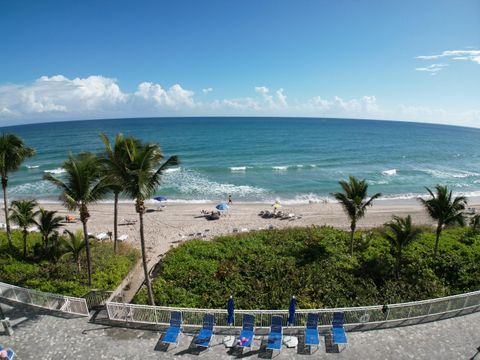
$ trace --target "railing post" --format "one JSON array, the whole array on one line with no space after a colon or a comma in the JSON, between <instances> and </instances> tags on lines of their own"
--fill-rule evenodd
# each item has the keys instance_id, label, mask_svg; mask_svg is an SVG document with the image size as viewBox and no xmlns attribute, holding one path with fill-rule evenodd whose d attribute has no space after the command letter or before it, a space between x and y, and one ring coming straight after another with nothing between
<instances>
[{"instance_id":1,"label":"railing post","mask_svg":"<svg viewBox=\"0 0 480 360\"><path fill-rule=\"evenodd\" d=\"M448 312L450 309L451 301L452 303L451 298L448 302L447 307L445 311L446 312Z\"/></svg>"},{"instance_id":2,"label":"railing post","mask_svg":"<svg viewBox=\"0 0 480 360\"><path fill-rule=\"evenodd\" d=\"M409 311L407 317L408 318L410 318L411 311L413 306L411 306L409 307Z\"/></svg>"},{"instance_id":3,"label":"railing post","mask_svg":"<svg viewBox=\"0 0 480 360\"><path fill-rule=\"evenodd\" d=\"M15 296L16 301L19 301L18 298L15 288L12 288L13 292Z\"/></svg>"},{"instance_id":4,"label":"railing post","mask_svg":"<svg viewBox=\"0 0 480 360\"><path fill-rule=\"evenodd\" d=\"M428 311L426 315L430 315L430 313L432 306L432 302L431 304L430 302Z\"/></svg>"}]
</instances>

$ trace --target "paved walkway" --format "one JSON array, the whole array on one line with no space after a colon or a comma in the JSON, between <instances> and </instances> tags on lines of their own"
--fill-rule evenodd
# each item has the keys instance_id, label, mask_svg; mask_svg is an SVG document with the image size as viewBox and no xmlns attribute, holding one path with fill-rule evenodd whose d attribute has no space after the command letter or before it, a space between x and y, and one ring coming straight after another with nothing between
<instances>
[{"instance_id":1,"label":"paved walkway","mask_svg":"<svg viewBox=\"0 0 480 360\"><path fill-rule=\"evenodd\" d=\"M261 337L257 337L254 344L253 351L241 353L226 349L221 342L223 336L215 336L212 349L198 353L191 345L193 337L191 333L181 337L179 347L167 351L158 343L162 331L152 330L128 329L102 324L102 312L97 316L95 322L89 321L85 318L67 318L63 315L26 306L0 303L6 315L10 317L15 333L9 338L0 329L0 344L14 349L18 360L35 359L155 359L202 359L271 358L271 354L266 352ZM332 359L470 359L480 359L480 312L460 317L423 324L398 328L348 333L349 344L340 354L331 346L328 334L322 334L320 347L311 358ZM303 348L301 337L298 349L288 349L284 347L279 355L275 354L275 359L309 359L308 350Z\"/></svg>"}]
</instances>

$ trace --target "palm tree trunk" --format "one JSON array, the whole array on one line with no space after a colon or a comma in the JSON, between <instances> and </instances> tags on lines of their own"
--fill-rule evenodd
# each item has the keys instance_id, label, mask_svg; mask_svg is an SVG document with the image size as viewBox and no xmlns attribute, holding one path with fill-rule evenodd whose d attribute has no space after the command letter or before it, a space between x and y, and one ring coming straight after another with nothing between
<instances>
[{"instance_id":1,"label":"palm tree trunk","mask_svg":"<svg viewBox=\"0 0 480 360\"><path fill-rule=\"evenodd\" d=\"M11 233L8 214L9 214L8 208L7 193L7 184L8 180L6 177L2 177L2 185L4 202L5 220L8 243L10 250L12 250L13 249Z\"/></svg>"},{"instance_id":2,"label":"palm tree trunk","mask_svg":"<svg viewBox=\"0 0 480 360\"><path fill-rule=\"evenodd\" d=\"M145 247L144 231L143 218L143 212L139 211L140 234L142 258L145 279L145 282L147 289L149 304L153 306L155 305L154 300L152 288L150 278L148 273L147 262Z\"/></svg>"},{"instance_id":3,"label":"palm tree trunk","mask_svg":"<svg viewBox=\"0 0 480 360\"><path fill-rule=\"evenodd\" d=\"M80 256L78 256L75 261L76 261L77 268L77 272L79 275L81 271L81 267Z\"/></svg>"},{"instance_id":4,"label":"palm tree trunk","mask_svg":"<svg viewBox=\"0 0 480 360\"><path fill-rule=\"evenodd\" d=\"M24 227L23 230L23 257L25 260L27 253L27 235L28 233L26 227Z\"/></svg>"},{"instance_id":5,"label":"palm tree trunk","mask_svg":"<svg viewBox=\"0 0 480 360\"><path fill-rule=\"evenodd\" d=\"M397 249L397 254L395 266L395 277L398 281L399 277L399 271L401 259L401 248Z\"/></svg>"},{"instance_id":6,"label":"palm tree trunk","mask_svg":"<svg viewBox=\"0 0 480 360\"><path fill-rule=\"evenodd\" d=\"M350 243L350 255L353 256L353 252L354 236L356 225L355 221L352 221L351 226Z\"/></svg>"},{"instance_id":7,"label":"palm tree trunk","mask_svg":"<svg viewBox=\"0 0 480 360\"><path fill-rule=\"evenodd\" d=\"M436 237L434 251L434 257L436 258L438 251L439 240L441 233L443 224L439 223L438 223L436 231Z\"/></svg>"},{"instance_id":8,"label":"palm tree trunk","mask_svg":"<svg viewBox=\"0 0 480 360\"><path fill-rule=\"evenodd\" d=\"M119 193L117 192L115 192L114 197L114 252L116 255L117 251L117 242L118 234L117 230L118 222L118 201Z\"/></svg>"},{"instance_id":9,"label":"palm tree trunk","mask_svg":"<svg viewBox=\"0 0 480 360\"><path fill-rule=\"evenodd\" d=\"M92 285L92 277L90 251L89 238L87 228L87 219L83 219L85 220L82 220L84 236L84 239L86 243L87 264L88 280L88 286L91 287Z\"/></svg>"}]
</instances>

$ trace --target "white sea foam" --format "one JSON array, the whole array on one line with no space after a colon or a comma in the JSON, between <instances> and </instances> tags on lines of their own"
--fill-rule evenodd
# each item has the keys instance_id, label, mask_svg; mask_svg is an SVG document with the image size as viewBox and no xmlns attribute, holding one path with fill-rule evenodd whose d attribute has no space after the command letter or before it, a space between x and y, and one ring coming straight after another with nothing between
<instances>
[{"instance_id":1,"label":"white sea foam","mask_svg":"<svg viewBox=\"0 0 480 360\"><path fill-rule=\"evenodd\" d=\"M8 192L15 195L24 195L35 196L53 193L56 191L56 187L51 183L42 179L41 181L37 181L14 186L9 188Z\"/></svg>"},{"instance_id":2,"label":"white sea foam","mask_svg":"<svg viewBox=\"0 0 480 360\"><path fill-rule=\"evenodd\" d=\"M33 169L38 168L41 166L39 165L26 165L27 170L28 169Z\"/></svg>"},{"instance_id":3,"label":"white sea foam","mask_svg":"<svg viewBox=\"0 0 480 360\"><path fill-rule=\"evenodd\" d=\"M388 176L395 176L397 174L397 170L395 169L388 169L390 170L385 170L381 172L383 174L381 175Z\"/></svg>"},{"instance_id":4,"label":"white sea foam","mask_svg":"<svg viewBox=\"0 0 480 360\"><path fill-rule=\"evenodd\" d=\"M195 171L191 170L181 169L183 170L165 174L162 180L162 185L159 190L159 194L164 189L173 189L181 195L179 196L186 196L188 198L195 198L191 200L208 199L224 199L226 195L232 195L233 198L245 198L249 199L256 198L263 198L263 195L267 193L267 190L261 188L247 185L237 185L225 183L220 183L209 179L203 175Z\"/></svg>"},{"instance_id":5,"label":"white sea foam","mask_svg":"<svg viewBox=\"0 0 480 360\"><path fill-rule=\"evenodd\" d=\"M332 203L336 202L335 200L327 196L322 196L318 194L310 193L306 194L300 194L295 196L295 198L291 199L281 199L279 200L281 204L286 204L284 205L293 204L291 205L300 204L323 203Z\"/></svg>"},{"instance_id":6,"label":"white sea foam","mask_svg":"<svg viewBox=\"0 0 480 360\"><path fill-rule=\"evenodd\" d=\"M44 173L59 174L65 173L66 171L65 169L61 168L58 168L54 169L44 170Z\"/></svg>"},{"instance_id":7,"label":"white sea foam","mask_svg":"<svg viewBox=\"0 0 480 360\"><path fill-rule=\"evenodd\" d=\"M469 171L465 171L453 169L446 170L430 169L420 169L420 171L427 173L436 178L464 178L476 176L480 176L480 173L473 172Z\"/></svg>"},{"instance_id":8,"label":"white sea foam","mask_svg":"<svg viewBox=\"0 0 480 360\"><path fill-rule=\"evenodd\" d=\"M237 167L230 167L230 170L233 172L239 172L246 171L247 167L245 166L241 166Z\"/></svg>"},{"instance_id":9,"label":"white sea foam","mask_svg":"<svg viewBox=\"0 0 480 360\"><path fill-rule=\"evenodd\" d=\"M178 167L171 167L173 168L168 168L164 170L164 173L170 173L179 171L182 168Z\"/></svg>"},{"instance_id":10,"label":"white sea foam","mask_svg":"<svg viewBox=\"0 0 480 360\"><path fill-rule=\"evenodd\" d=\"M387 180L368 180L368 184L375 185L384 185L389 183L389 181Z\"/></svg>"},{"instance_id":11,"label":"white sea foam","mask_svg":"<svg viewBox=\"0 0 480 360\"><path fill-rule=\"evenodd\" d=\"M278 171L286 171L288 168L288 166L272 166L272 169Z\"/></svg>"}]
</instances>

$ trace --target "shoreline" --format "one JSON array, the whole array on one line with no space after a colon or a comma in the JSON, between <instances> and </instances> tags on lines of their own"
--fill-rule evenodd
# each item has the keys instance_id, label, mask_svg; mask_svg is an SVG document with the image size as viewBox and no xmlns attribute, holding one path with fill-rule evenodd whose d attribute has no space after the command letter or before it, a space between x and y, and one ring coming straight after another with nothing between
<instances>
[{"instance_id":1,"label":"shoreline","mask_svg":"<svg viewBox=\"0 0 480 360\"><path fill-rule=\"evenodd\" d=\"M145 201L145 203L152 206L159 205L171 205L175 204L182 205L203 205L207 206L212 205L214 206L220 203L226 203L228 199L220 200L210 200L206 199L198 200L170 199L166 202L161 203L153 199L149 199ZM428 195L417 195L410 197L395 197L391 198L385 197L376 199L373 206L378 205L411 205L418 204L418 199L428 197ZM281 204L287 206L297 206L321 204L337 204L339 202L329 197L322 200L299 200L279 199ZM258 200L246 201L236 201L234 198L234 204L245 205L257 205L270 206L277 200L266 200L262 201ZM36 199L39 205L62 205L61 200L45 199ZM468 206L480 206L480 195L470 196L463 195L467 197ZM114 203L113 199L103 200L96 203L92 206L101 205L106 205ZM120 204L134 204L134 200L125 199L121 199L117 202ZM17 197L9 196L9 202L17 199ZM453 193L454 196L459 196L462 194L457 193ZM32 197L20 197L23 198L29 199Z\"/></svg>"},{"instance_id":2,"label":"shoreline","mask_svg":"<svg viewBox=\"0 0 480 360\"><path fill-rule=\"evenodd\" d=\"M214 210L216 203L160 203L156 202L147 204L150 211L144 215L145 237L149 253L156 254L165 253L172 246L182 241L198 237L210 239L215 236L272 228L278 228L326 225L348 230L350 222L342 207L337 203L287 204L282 204L281 211L294 214L294 219L283 220L275 218L263 218L258 215L261 210L273 210L272 204L258 203L238 203L234 202L229 211L222 215L219 220L207 220L201 210L210 212ZM418 201L413 200L398 200L394 201L375 201L372 206L368 208L366 215L358 223L358 229L366 229L381 226L392 219L392 215L405 216L410 214L416 225L433 225L434 221L428 217L426 212ZM104 232L113 231L113 203L100 203L89 206L90 217L87 224L89 232L95 235ZM127 241L139 246L139 236L138 221L130 223L123 220L139 220L133 202L121 202L118 209L118 236L128 235ZM47 203L41 202L40 205L48 210L57 210L59 216L73 215L78 218L78 213L68 211L59 203ZM65 223L64 228L71 230L81 230L82 226L81 221L74 223ZM468 207L475 207L480 208L480 199L470 199ZM5 221L3 212L0 217L0 221Z\"/></svg>"}]
</instances>

